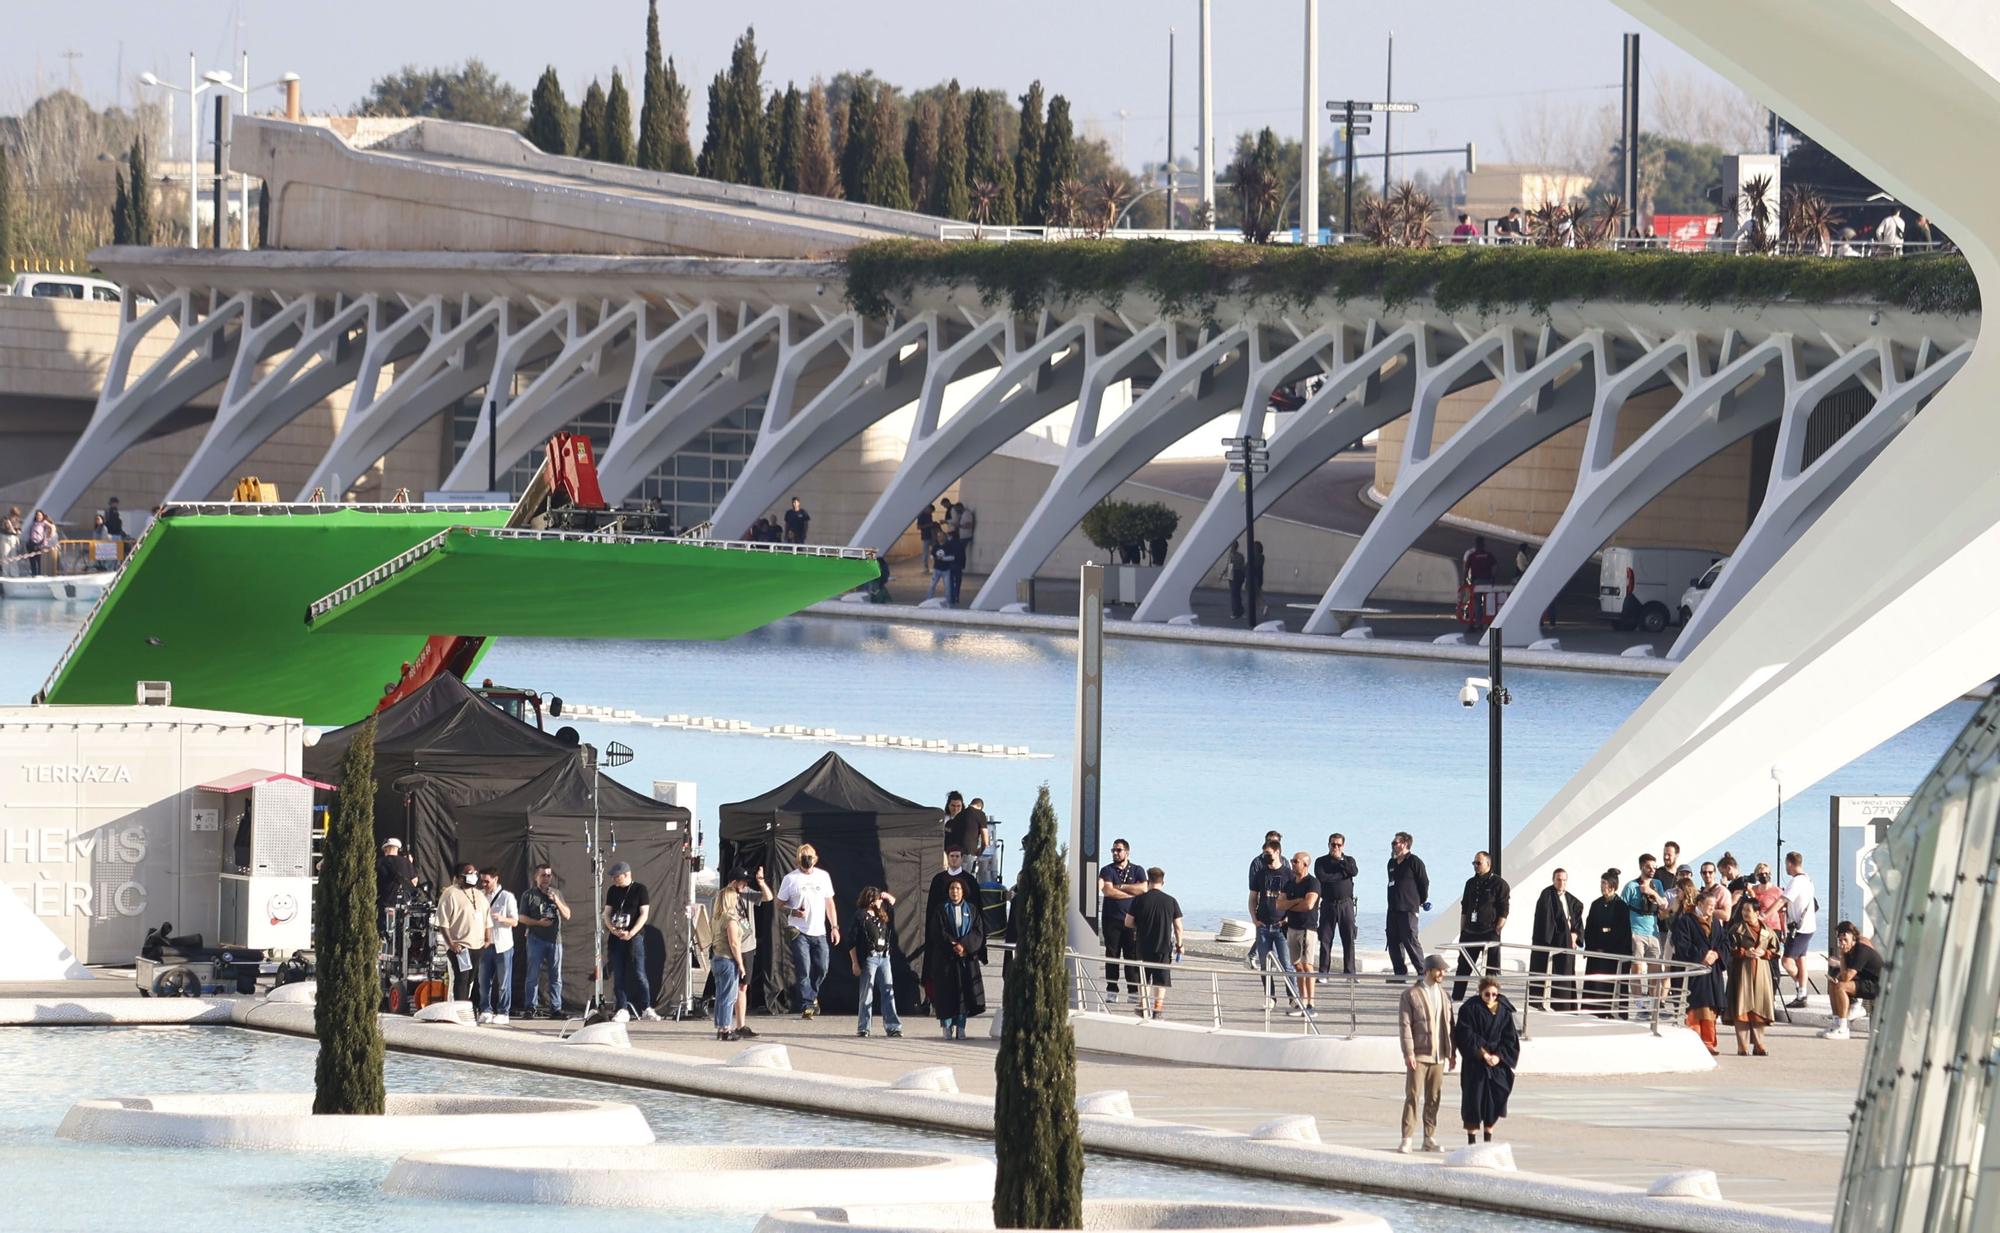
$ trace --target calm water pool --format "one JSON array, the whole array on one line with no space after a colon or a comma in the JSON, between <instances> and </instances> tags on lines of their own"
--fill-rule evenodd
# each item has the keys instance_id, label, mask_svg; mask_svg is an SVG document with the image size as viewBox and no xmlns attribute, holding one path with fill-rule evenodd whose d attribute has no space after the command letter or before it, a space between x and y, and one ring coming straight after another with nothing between
<instances>
[{"instance_id":1,"label":"calm water pool","mask_svg":"<svg viewBox=\"0 0 2000 1233\"><path fill-rule=\"evenodd\" d=\"M1484 713L1455 704L1464 666L1337 655L1238 650L1113 639L1107 648L1102 838L1129 837L1136 862L1162 865L1194 928L1243 911L1242 872L1269 827L1284 831L1289 845L1321 853L1328 831L1343 830L1363 869L1361 916L1380 915L1382 866L1392 832L1409 829L1434 872L1455 871L1486 838ZM1007 760L840 746L842 757L902 796L941 803L950 788L985 797L1005 839L1017 840L1040 782L1051 784L1059 812L1067 812L1073 698L1073 639L804 616L720 644L501 639L481 668L495 680L655 716L671 712L1022 746L1058 755L1050 760ZM1652 680L1521 670L1511 672L1504 807L1509 828L1526 823L1651 691ZM624 740L638 755L617 777L644 792L654 779L694 779L711 854L718 805L759 794L803 769L827 748L808 742L618 725L582 725L586 741ZM1827 793L1903 793L1918 783L1971 712L1972 703L1951 704L1803 793L1787 808L1786 842L1823 868ZM37 689L86 614L76 602L0 601L0 701L25 701ZM1769 815L1730 839L1737 854L1770 860L1776 833Z\"/></svg>"},{"instance_id":2,"label":"calm water pool","mask_svg":"<svg viewBox=\"0 0 2000 1233\"><path fill-rule=\"evenodd\" d=\"M66 1109L80 1098L132 1093L308 1090L316 1045L311 1041L231 1028L0 1028L0 1177L7 1184L0 1229L58 1233L214 1233L215 1229L349 1231L407 1228L589 1228L596 1233L749 1230L756 1218L701 1211L669 1212L534 1208L390 1198L378 1189L392 1157L164 1150L59 1141L53 1135ZM973 1139L443 1060L391 1053L386 1061L389 1087L398 1091L461 1091L626 1100L642 1108L660 1139L671 1142L859 1144L991 1154L989 1145ZM1574 1233L1580 1226L1490 1216L1393 1200L1091 1155L1087 1164L1086 1192L1097 1197L1168 1197L1335 1206L1382 1214L1398 1233L1455 1233L1488 1225L1533 1233Z\"/></svg>"}]
</instances>

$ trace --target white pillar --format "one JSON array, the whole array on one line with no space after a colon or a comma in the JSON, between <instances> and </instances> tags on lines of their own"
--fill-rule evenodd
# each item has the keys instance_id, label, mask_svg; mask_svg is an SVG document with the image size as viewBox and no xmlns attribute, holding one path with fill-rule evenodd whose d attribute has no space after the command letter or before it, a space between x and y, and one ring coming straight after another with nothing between
<instances>
[{"instance_id":1,"label":"white pillar","mask_svg":"<svg viewBox=\"0 0 2000 1233\"><path fill-rule=\"evenodd\" d=\"M195 54L191 51L189 55L189 85L188 89L190 124L190 138L188 152L188 247L199 248L198 195L199 126L198 83Z\"/></svg>"},{"instance_id":2,"label":"white pillar","mask_svg":"<svg viewBox=\"0 0 2000 1233\"><path fill-rule=\"evenodd\" d=\"M1209 230L1213 230L1215 198L1214 189L1212 65L1211 60L1211 0L1200 0L1199 43L1200 47L1199 90L1198 160L1200 180L1200 200L1207 208Z\"/></svg>"},{"instance_id":3,"label":"white pillar","mask_svg":"<svg viewBox=\"0 0 2000 1233\"><path fill-rule=\"evenodd\" d=\"M251 216L249 202L249 178L247 173L238 171L240 212L241 219L239 237L239 248L246 251L251 248L250 239ZM250 82L247 50L242 53L241 64L242 75L241 82L243 87L241 113L248 116L250 109ZM233 164L233 129L234 123L233 118L230 125L231 143L230 163Z\"/></svg>"},{"instance_id":4,"label":"white pillar","mask_svg":"<svg viewBox=\"0 0 2000 1233\"><path fill-rule=\"evenodd\" d=\"M1300 197L1301 243L1308 245L1316 244L1318 237L1317 143L1319 104L1319 84L1317 64L1318 26L1317 0L1305 0L1305 50Z\"/></svg>"}]
</instances>

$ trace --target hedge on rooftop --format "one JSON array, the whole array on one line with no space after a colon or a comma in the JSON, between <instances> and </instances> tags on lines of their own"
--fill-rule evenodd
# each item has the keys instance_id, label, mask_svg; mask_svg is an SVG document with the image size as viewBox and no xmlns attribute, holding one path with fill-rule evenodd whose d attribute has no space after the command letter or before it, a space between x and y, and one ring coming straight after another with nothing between
<instances>
[{"instance_id":1,"label":"hedge on rooftop","mask_svg":"<svg viewBox=\"0 0 2000 1233\"><path fill-rule=\"evenodd\" d=\"M1967 263L1956 255L1874 259L1476 246L1415 249L1354 245L1304 247L1202 242L1082 239L1047 243L884 240L855 247L845 257L848 303L865 314L883 315L925 287L971 284L988 306L1031 312L1070 300L1098 300L1115 307L1126 295L1149 297L1168 316L1211 321L1223 299L1243 299L1272 311L1297 310L1323 300L1376 299L1391 308L1425 299L1444 312L1548 312L1552 304L1593 300L1694 306L1858 302L1917 312L1959 315L1979 312L1978 288Z\"/></svg>"}]
</instances>

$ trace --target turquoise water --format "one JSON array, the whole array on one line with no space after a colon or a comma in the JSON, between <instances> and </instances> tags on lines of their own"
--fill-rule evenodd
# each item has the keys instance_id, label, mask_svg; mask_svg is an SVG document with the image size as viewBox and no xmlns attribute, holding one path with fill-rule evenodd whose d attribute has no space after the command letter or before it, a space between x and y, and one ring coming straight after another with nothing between
<instances>
[{"instance_id":1,"label":"turquoise water","mask_svg":"<svg viewBox=\"0 0 2000 1233\"><path fill-rule=\"evenodd\" d=\"M355 1233L393 1229L589 1228L596 1233L698 1233L752 1229L756 1216L693 1210L560 1209L392 1198L378 1189L393 1157L163 1149L66 1142L53 1137L64 1113L76 1100L119 1094L309 1090L316 1045L310 1041L230 1028L0 1028L0 1174L8 1189L0 1229L55 1233L210 1233L217 1228ZM975 1139L424 1057L391 1053L386 1061L389 1088L401 1092L452 1091L629 1101L642 1109L662 1141L680 1143L863 1145L990 1154L990 1145ZM1157 1197L1328 1206L1379 1213L1400 1233L1453 1233L1503 1218L1335 1191L1336 1178L1321 1186L1291 1185L1093 1155L1087 1158L1086 1193L1094 1197ZM1530 1233L1572 1233L1581 1226L1505 1218L1506 1227Z\"/></svg>"},{"instance_id":2,"label":"turquoise water","mask_svg":"<svg viewBox=\"0 0 2000 1233\"><path fill-rule=\"evenodd\" d=\"M1194 928L1243 911L1243 871L1268 828L1284 831L1288 846L1321 853L1328 831L1342 830L1363 867L1361 914L1380 913L1382 869L1391 833L1408 829L1434 871L1455 871L1485 839L1486 739L1483 711L1456 705L1463 665L1115 640L1106 648L1102 849L1115 835L1130 838L1136 862L1162 865ZM796 617L724 643L639 643L502 639L481 667L492 679L649 715L680 713L1028 747L1058 756L1047 760L1008 760L837 745L857 768L904 796L941 803L950 788L985 798L1004 838L1017 840L1040 783L1049 783L1059 812L1068 812L1074 640L1061 637ZM1653 680L1518 669L1509 673L1504 808L1509 828L1525 823L1653 689ZM616 776L643 792L654 779L694 779L711 854L718 805L756 795L797 773L829 747L811 742L623 725L580 724L587 741L623 740L638 756ZM1904 793L1919 783L1973 707L1954 703L1800 794L1787 809L1786 842L1824 868L1826 793ZM0 602L0 700L24 701L36 690L83 618L82 604ZM1774 819L1765 817L1722 845L1767 860L1774 847Z\"/></svg>"}]
</instances>

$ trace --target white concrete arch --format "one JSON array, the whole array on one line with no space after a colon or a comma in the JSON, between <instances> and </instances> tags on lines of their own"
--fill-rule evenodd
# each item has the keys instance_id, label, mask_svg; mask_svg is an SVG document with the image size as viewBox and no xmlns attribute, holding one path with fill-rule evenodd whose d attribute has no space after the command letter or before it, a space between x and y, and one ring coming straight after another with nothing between
<instances>
[{"instance_id":1,"label":"white concrete arch","mask_svg":"<svg viewBox=\"0 0 2000 1233\"><path fill-rule=\"evenodd\" d=\"M920 392L929 360L940 344L941 327L934 314L927 313L887 330L873 345L863 342L864 323L856 322L852 359L841 373L793 416L785 404L770 407L751 455L712 519L720 535L733 538L831 453L882 417L914 401Z\"/></svg>"},{"instance_id":2,"label":"white concrete arch","mask_svg":"<svg viewBox=\"0 0 2000 1233\"><path fill-rule=\"evenodd\" d=\"M1697 610L1683 628L1668 655L1683 659L1736 605L1751 588L1914 416L1920 406L1962 368L1971 355L1971 344L1962 344L1942 356L1932 357L1927 343L1913 373L1901 374L1890 343L1882 339L1859 351L1865 358L1870 351L1881 375L1875 403L1865 416L1808 465L1804 461L1805 435L1810 413L1785 418L1765 497L1756 515Z\"/></svg>"},{"instance_id":3,"label":"white concrete arch","mask_svg":"<svg viewBox=\"0 0 2000 1233\"><path fill-rule=\"evenodd\" d=\"M1085 375L1093 371L1087 355L1095 345L1096 326L1083 318L1053 326L1040 322L1040 336L1024 344L1018 339L1019 324L1003 316L979 324L955 345L942 351L928 373L912 438L896 473L851 539L851 545L885 552L915 518L918 510L1013 436L1080 397ZM969 366L990 355L995 338L1004 338L1003 358L980 390L940 425L939 418L945 388Z\"/></svg>"},{"instance_id":4,"label":"white concrete arch","mask_svg":"<svg viewBox=\"0 0 2000 1233\"><path fill-rule=\"evenodd\" d=\"M1604 374L1608 344L1600 331L1588 331L1563 343L1544 329L1538 344L1539 359L1526 363L1526 339L1514 331L1468 356L1461 353L1428 373L1422 339L1416 351L1418 398L1425 392L1426 378L1433 398L1441 398L1452 380L1476 375L1473 365L1497 348L1503 356L1502 376L1486 403L1434 453L1427 442L1412 444L1418 435L1414 422L1395 488L1302 628L1309 633L1337 633L1339 609L1359 609L1417 538L1477 486L1522 453L1590 414L1599 394L1612 383Z\"/></svg>"},{"instance_id":5,"label":"white concrete arch","mask_svg":"<svg viewBox=\"0 0 2000 1233\"><path fill-rule=\"evenodd\" d=\"M92 418L36 503L59 522L86 488L130 448L176 410L225 379L232 367L242 322L255 297L248 292L232 295L199 314L194 293L185 292L165 298L123 331ZM133 351L146 332L171 316L178 320L179 332L160 357L134 379L129 379Z\"/></svg>"},{"instance_id":6,"label":"white concrete arch","mask_svg":"<svg viewBox=\"0 0 2000 1233\"><path fill-rule=\"evenodd\" d=\"M1819 399L1815 394L1800 412L1799 384L1795 382L1797 345L1789 336L1778 336L1741 348L1733 331L1724 341L1713 372L1699 340L1688 336L1680 344L1686 367L1686 382L1676 403L1624 451L1613 452L1624 399L1601 399L1591 422L1574 493L1556 525L1494 620L1505 646L1526 646L1540 636L1540 618L1571 578L1615 532L1671 484L1720 451L1758 429L1784 418L1807 415ZM1767 371L1774 363L1781 366L1782 380Z\"/></svg>"},{"instance_id":7,"label":"white concrete arch","mask_svg":"<svg viewBox=\"0 0 2000 1233\"><path fill-rule=\"evenodd\" d=\"M994 611L1015 599L1017 584L1034 573L1090 509L1147 462L1199 424L1241 400L1249 368L1246 355L1252 327L1238 323L1182 351L1178 329L1167 332L1168 357L1153 385L1107 426L1080 440L1074 432L1071 444L1048 487L970 605L975 610ZM1082 424L1087 409L1079 404L1078 421Z\"/></svg>"},{"instance_id":8,"label":"white concrete arch","mask_svg":"<svg viewBox=\"0 0 2000 1233\"><path fill-rule=\"evenodd\" d=\"M297 298L272 319L247 330L215 418L200 445L167 492L170 499L202 501L223 484L259 446L314 405L354 382L365 348L349 340L349 335L370 320L377 297L365 295L343 302L326 302L311 296ZM255 371L281 332L298 334L290 342L288 354L259 377Z\"/></svg>"},{"instance_id":9,"label":"white concrete arch","mask_svg":"<svg viewBox=\"0 0 2000 1233\"><path fill-rule=\"evenodd\" d=\"M1414 392L1416 367L1410 356L1421 327L1405 324L1338 366L1296 412L1282 418L1269 438L1270 470L1258 479L1252 496L1258 516L1331 458L1407 412ZM1244 512L1235 474L1223 473L1211 497L1170 554L1160 575L1133 613L1133 621L1165 621L1191 612L1193 591L1242 531ZM1393 373L1382 375L1393 364Z\"/></svg>"},{"instance_id":10,"label":"white concrete arch","mask_svg":"<svg viewBox=\"0 0 2000 1233\"><path fill-rule=\"evenodd\" d=\"M345 419L331 447L302 486L300 499L319 489L338 500L359 475L442 410L486 381L494 347L485 338L494 333L508 309L504 301L490 300L477 305L465 304L455 322L442 296L430 296L396 314L385 302L373 308L364 353ZM384 387L383 375L414 339L423 339L423 349L399 368Z\"/></svg>"}]
</instances>

